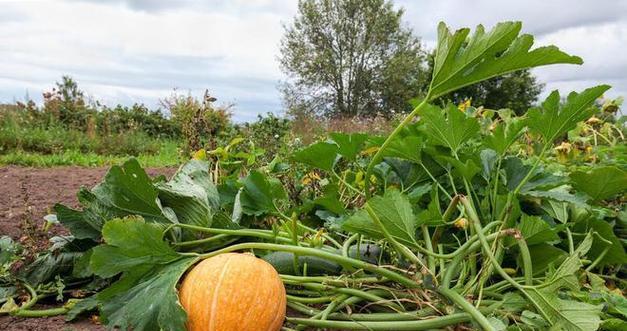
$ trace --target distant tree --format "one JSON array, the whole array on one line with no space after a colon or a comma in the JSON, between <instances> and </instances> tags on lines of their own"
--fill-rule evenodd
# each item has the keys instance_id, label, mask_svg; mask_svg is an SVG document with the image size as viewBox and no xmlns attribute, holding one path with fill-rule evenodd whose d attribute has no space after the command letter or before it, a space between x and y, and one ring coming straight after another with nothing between
<instances>
[{"instance_id":1,"label":"distant tree","mask_svg":"<svg viewBox=\"0 0 627 331\"><path fill-rule=\"evenodd\" d=\"M408 100L417 96L426 76L425 57L418 38L414 37L411 30L402 24L403 9L394 9L392 2L383 0L300 0L297 14L292 24L284 27L285 33L280 46L280 65L289 78L281 85L286 105L290 110L301 110L317 114L346 116L382 114L409 110Z\"/></svg>"},{"instance_id":2,"label":"distant tree","mask_svg":"<svg viewBox=\"0 0 627 331\"><path fill-rule=\"evenodd\" d=\"M62 76L61 82L56 82L56 86L49 92L44 92L44 111L51 114L63 124L69 127L81 129L86 126L89 116L95 112L94 110L89 108L85 99L84 92L79 89L77 82L68 76Z\"/></svg>"}]
</instances>

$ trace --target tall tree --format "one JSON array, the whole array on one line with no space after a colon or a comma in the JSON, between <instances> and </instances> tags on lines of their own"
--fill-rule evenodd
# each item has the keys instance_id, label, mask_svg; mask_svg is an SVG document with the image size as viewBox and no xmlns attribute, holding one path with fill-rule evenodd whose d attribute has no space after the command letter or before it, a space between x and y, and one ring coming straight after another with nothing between
<instances>
[{"instance_id":1,"label":"tall tree","mask_svg":"<svg viewBox=\"0 0 627 331\"><path fill-rule=\"evenodd\" d=\"M316 114L345 116L366 115L406 111L409 107L408 100L417 96L426 79L425 55L421 48L419 39L413 36L412 30L402 25L403 9L395 9L391 1L379 0L300 0L297 14L292 24L285 27L285 34L281 43L280 65L289 78L281 86L288 109L312 112Z\"/></svg>"}]
</instances>

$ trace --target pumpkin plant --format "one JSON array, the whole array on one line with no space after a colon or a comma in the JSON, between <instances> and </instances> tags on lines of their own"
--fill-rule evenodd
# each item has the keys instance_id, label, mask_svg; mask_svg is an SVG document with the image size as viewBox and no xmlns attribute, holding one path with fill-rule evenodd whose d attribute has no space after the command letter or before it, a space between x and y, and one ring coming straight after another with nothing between
<instances>
[{"instance_id":1,"label":"pumpkin plant","mask_svg":"<svg viewBox=\"0 0 627 331\"><path fill-rule=\"evenodd\" d=\"M468 28L451 32L445 24L440 23L433 75L427 94L388 137L363 134L336 134L257 169L246 166L222 181L215 165L198 159L185 163L171 179L150 179L134 159L112 168L99 186L79 191L80 211L57 204L55 217L73 234L56 240L50 250L16 273L2 273L3 312L18 316L47 316L65 313L70 321L86 311L97 310L108 329L159 330L185 330L231 329L237 317L240 329L266 329L423 330L461 327L489 330L619 330L625 328L624 272L625 194L627 187L623 120L612 121L613 134L602 158L586 158L565 165L556 147L568 142L576 143L589 119L604 112L596 102L610 86L600 85L561 97L557 90L521 117L510 111L451 105L441 108L428 102L457 89L508 72L557 63L582 64L582 60L551 46L532 49L533 37L520 33L520 22L504 22L487 31L480 25L471 36ZM34 304L60 291L58 283L69 288L80 288L87 297L52 310L34 310ZM14 264L19 249L4 239L0 263ZM282 320L286 304L295 314ZM17 305L25 289L30 299ZM246 253L262 258L281 273L271 270L268 264Z\"/></svg>"}]
</instances>

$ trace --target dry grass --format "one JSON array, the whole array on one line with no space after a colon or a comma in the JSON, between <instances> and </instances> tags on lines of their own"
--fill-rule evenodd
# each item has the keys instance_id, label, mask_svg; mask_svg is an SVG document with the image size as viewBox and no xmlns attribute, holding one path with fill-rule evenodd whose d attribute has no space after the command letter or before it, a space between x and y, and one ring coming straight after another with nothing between
<instances>
[{"instance_id":1,"label":"dry grass","mask_svg":"<svg viewBox=\"0 0 627 331\"><path fill-rule=\"evenodd\" d=\"M399 116L388 118L382 116L370 117L339 117L328 119L305 115L298 115L293 118L292 127L292 134L297 137L300 137L304 144L309 144L315 141L331 132L354 133L366 133L374 135L384 135L392 131L396 126L400 120Z\"/></svg>"}]
</instances>

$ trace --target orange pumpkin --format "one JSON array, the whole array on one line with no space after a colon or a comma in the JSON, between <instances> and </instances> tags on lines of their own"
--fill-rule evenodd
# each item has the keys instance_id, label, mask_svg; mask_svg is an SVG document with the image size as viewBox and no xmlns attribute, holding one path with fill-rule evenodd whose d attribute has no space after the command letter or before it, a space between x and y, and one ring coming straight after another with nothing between
<instances>
[{"instance_id":1,"label":"orange pumpkin","mask_svg":"<svg viewBox=\"0 0 627 331\"><path fill-rule=\"evenodd\" d=\"M205 260L194 267L185 277L180 288L179 299L188 316L187 329L191 331L278 331L282 326L286 311L286 292L283 284L278 274L270 264L251 255L232 253L226 253Z\"/></svg>"}]
</instances>

